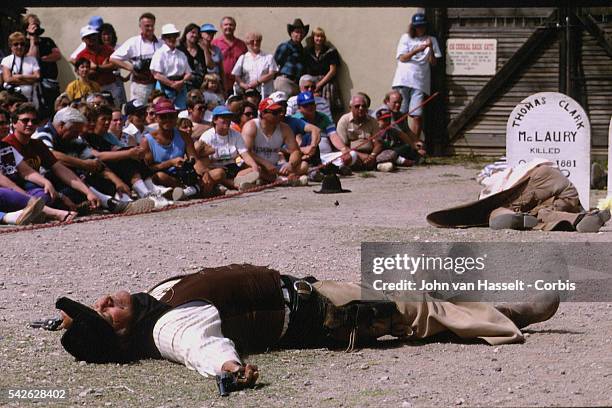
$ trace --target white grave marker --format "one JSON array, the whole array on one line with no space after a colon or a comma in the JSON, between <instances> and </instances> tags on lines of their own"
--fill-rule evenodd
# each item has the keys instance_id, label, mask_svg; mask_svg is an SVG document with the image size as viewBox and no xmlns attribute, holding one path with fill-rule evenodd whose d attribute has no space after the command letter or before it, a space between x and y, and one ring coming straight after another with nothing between
<instances>
[{"instance_id":1,"label":"white grave marker","mask_svg":"<svg viewBox=\"0 0 612 408\"><path fill-rule=\"evenodd\" d=\"M507 122L506 145L506 151L509 165L514 167L519 164L527 162L535 158L544 158L556 163L564 175L568 177L577 188L582 206L588 211L589 207L590 181L590 153L591 149L590 132L590 122L584 110L575 100L563 94L554 92L545 92L532 95L526 98L514 108Z\"/></svg>"}]
</instances>

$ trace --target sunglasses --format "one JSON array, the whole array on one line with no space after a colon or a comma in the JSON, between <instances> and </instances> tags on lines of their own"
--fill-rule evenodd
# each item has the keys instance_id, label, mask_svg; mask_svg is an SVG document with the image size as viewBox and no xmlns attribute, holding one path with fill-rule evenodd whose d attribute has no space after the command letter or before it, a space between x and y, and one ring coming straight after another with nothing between
<instances>
[{"instance_id":1,"label":"sunglasses","mask_svg":"<svg viewBox=\"0 0 612 408\"><path fill-rule=\"evenodd\" d=\"M18 43L13 43L12 46L15 47L25 47L25 43L24 42L20 42Z\"/></svg>"},{"instance_id":2,"label":"sunglasses","mask_svg":"<svg viewBox=\"0 0 612 408\"><path fill-rule=\"evenodd\" d=\"M159 120L165 121L170 120L175 120L177 116L175 113L164 113L166 114L161 114L157 115Z\"/></svg>"},{"instance_id":3,"label":"sunglasses","mask_svg":"<svg viewBox=\"0 0 612 408\"><path fill-rule=\"evenodd\" d=\"M156 115L155 111L147 111L146 114L150 116L154 116Z\"/></svg>"},{"instance_id":4,"label":"sunglasses","mask_svg":"<svg viewBox=\"0 0 612 408\"><path fill-rule=\"evenodd\" d=\"M251 117L255 116L255 113L251 111L245 112L247 111L243 112L243 115Z\"/></svg>"},{"instance_id":5,"label":"sunglasses","mask_svg":"<svg viewBox=\"0 0 612 408\"><path fill-rule=\"evenodd\" d=\"M316 85L313 84L313 85L304 86L304 89L309 90L314 90L316 89Z\"/></svg>"},{"instance_id":6,"label":"sunglasses","mask_svg":"<svg viewBox=\"0 0 612 408\"><path fill-rule=\"evenodd\" d=\"M38 123L36 122L38 121L34 118L20 118L16 120L19 122L20 122L25 125L29 123L34 124Z\"/></svg>"},{"instance_id":7,"label":"sunglasses","mask_svg":"<svg viewBox=\"0 0 612 408\"><path fill-rule=\"evenodd\" d=\"M353 107L358 109L362 108L366 109L367 107L367 105L363 104L358 104L356 105L352 105Z\"/></svg>"},{"instance_id":8,"label":"sunglasses","mask_svg":"<svg viewBox=\"0 0 612 408\"><path fill-rule=\"evenodd\" d=\"M270 111L272 110L266 110L262 113L267 113L271 114L275 116L279 116L281 113L281 111L279 110Z\"/></svg>"}]
</instances>

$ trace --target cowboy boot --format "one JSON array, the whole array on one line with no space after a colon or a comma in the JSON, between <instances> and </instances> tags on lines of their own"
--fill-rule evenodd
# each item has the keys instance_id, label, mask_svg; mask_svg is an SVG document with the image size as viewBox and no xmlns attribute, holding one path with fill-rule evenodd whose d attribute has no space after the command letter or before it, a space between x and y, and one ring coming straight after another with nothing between
<instances>
[{"instance_id":1,"label":"cowboy boot","mask_svg":"<svg viewBox=\"0 0 612 408\"><path fill-rule=\"evenodd\" d=\"M539 295L533 302L527 302L523 303L498 305L494 307L511 320L520 329L532 324L548 320L554 315L558 308L560 300L559 296L556 292Z\"/></svg>"}]
</instances>

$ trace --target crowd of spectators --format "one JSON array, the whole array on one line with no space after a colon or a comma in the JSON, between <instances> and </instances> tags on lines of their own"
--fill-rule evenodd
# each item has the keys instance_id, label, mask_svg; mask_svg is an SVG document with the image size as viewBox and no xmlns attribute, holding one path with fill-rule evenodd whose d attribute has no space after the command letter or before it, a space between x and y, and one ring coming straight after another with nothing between
<instances>
[{"instance_id":1,"label":"crowd of spectators","mask_svg":"<svg viewBox=\"0 0 612 408\"><path fill-rule=\"evenodd\" d=\"M417 89L418 76L424 77L440 52L434 38L426 36L424 15L415 14L408 33L401 37L397 53L398 68L390 91L379 108L370 110L370 98L360 91L351 96L348 112L344 110L338 84L340 54L328 40L323 28L312 29L299 18L287 25L288 40L278 45L272 54L265 51L261 32L248 32L243 40L235 36L237 21L231 16L222 17L218 31L213 23L189 24L181 30L171 23L164 24L156 37L156 17L148 12L140 15L137 34L120 42L113 26L96 15L79 32L82 43L69 56L77 77L62 90L59 85L57 63L63 56L52 38L43 36L44 29L37 15L25 15L23 29L8 36L10 53L1 60L0 127L0 223L21 225L49 220L70 221L78 216L103 211L115 213L141 212L170 205L174 201L224 194L227 190L243 190L280 180L284 184L296 186L322 180L321 167L334 164L341 175L368 170L391 171L397 166L413 166L426 155L420 138L420 119L413 116L410 127L406 109L416 107L428 91L429 82ZM125 82L129 82L130 100L126 99Z\"/></svg>"}]
</instances>

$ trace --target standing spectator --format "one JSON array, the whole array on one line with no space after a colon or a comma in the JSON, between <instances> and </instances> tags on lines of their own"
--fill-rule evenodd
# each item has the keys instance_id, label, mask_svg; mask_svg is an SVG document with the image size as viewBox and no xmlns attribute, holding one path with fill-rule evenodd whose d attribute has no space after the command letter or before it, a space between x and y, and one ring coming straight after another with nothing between
<instances>
[{"instance_id":1,"label":"standing spectator","mask_svg":"<svg viewBox=\"0 0 612 408\"><path fill-rule=\"evenodd\" d=\"M209 74L218 74L222 79L224 75L223 62L223 56L220 48L212 44L215 35L217 31L213 24L207 23L200 26L200 40L199 44L204 53L206 66L206 72ZM219 89L223 89L223 85L222 87Z\"/></svg>"},{"instance_id":2,"label":"standing spectator","mask_svg":"<svg viewBox=\"0 0 612 408\"><path fill-rule=\"evenodd\" d=\"M137 99L143 103L147 103L148 98L154 87L155 81L150 70L150 65L153 54L164 44L155 37L155 16L150 13L145 13L140 16L139 20L140 34L130 38L121 45L111 56L111 60L115 65L131 72L132 73L131 92L131 99Z\"/></svg>"},{"instance_id":3,"label":"standing spectator","mask_svg":"<svg viewBox=\"0 0 612 408\"><path fill-rule=\"evenodd\" d=\"M111 47L111 48L116 51L118 38L115 30L112 24L107 23L103 23L98 29L100 34L100 40L103 45ZM123 106L127 100L125 92L124 84L130 77L122 78L120 69L116 69L113 73L115 77L115 83L117 98L115 98L115 104L118 106Z\"/></svg>"},{"instance_id":4,"label":"standing spectator","mask_svg":"<svg viewBox=\"0 0 612 408\"><path fill-rule=\"evenodd\" d=\"M234 36L234 33L236 29L236 22L234 18L230 16L226 16L221 19L221 24L222 36L212 41L212 44L216 46L221 50L223 57L223 70L225 74L222 78L224 87L225 94L229 95L232 91L234 83L234 75L232 74L232 70L240 56L247 52L247 47L244 41Z\"/></svg>"},{"instance_id":5,"label":"standing spectator","mask_svg":"<svg viewBox=\"0 0 612 408\"><path fill-rule=\"evenodd\" d=\"M92 27L96 30L99 31L104 24L102 17L98 16L92 16L89 20L87 25ZM70 54L69 62L73 63L76 61L77 57L86 47L85 43L81 42L77 48Z\"/></svg>"},{"instance_id":6,"label":"standing spectator","mask_svg":"<svg viewBox=\"0 0 612 408\"><path fill-rule=\"evenodd\" d=\"M413 15L411 24L407 33L402 34L397 46L396 59L398 60L392 87L400 92L403 98L401 112L405 114L421 104L425 96L430 94L431 73L430 65L436 65L436 58L440 58L442 55L436 38L426 34L427 23L424 14L418 13ZM420 108L411 113L410 129L419 138L422 127L422 109Z\"/></svg>"},{"instance_id":7,"label":"standing spectator","mask_svg":"<svg viewBox=\"0 0 612 408\"><path fill-rule=\"evenodd\" d=\"M176 47L178 38L180 33L174 24L165 24L162 28L162 38L165 44L159 49L155 53L152 58L150 66L151 71L154 77L157 81L156 88L162 90L167 98L171 100L179 110L186 109L186 101L187 91L184 83L191 78L191 70L186 55Z\"/></svg>"},{"instance_id":8,"label":"standing spectator","mask_svg":"<svg viewBox=\"0 0 612 408\"><path fill-rule=\"evenodd\" d=\"M15 32L10 35L8 39L11 50L11 54L7 56L0 61L2 68L5 89L21 94L38 108L40 100L40 89L39 85L40 75L40 68L37 59L26 55L26 37L20 32Z\"/></svg>"},{"instance_id":9,"label":"standing spectator","mask_svg":"<svg viewBox=\"0 0 612 408\"><path fill-rule=\"evenodd\" d=\"M306 58L305 51L301 43L305 37L309 30L309 25L304 25L300 18L294 20L293 24L287 24L287 30L290 37L289 41L280 44L275 51L274 58L279 68L279 74L274 82L274 86L275 90L284 92L289 96L297 95L299 91L298 84L299 78L305 73L306 65Z\"/></svg>"},{"instance_id":10,"label":"standing spectator","mask_svg":"<svg viewBox=\"0 0 612 408\"><path fill-rule=\"evenodd\" d=\"M41 22L37 15L33 14L29 14L24 17L24 30L28 41L27 56L33 57L37 59L40 68L41 84L41 103L39 107L39 113L42 118L47 118L51 116L55 99L59 96L60 92L59 82L57 81L58 73L57 61L62 57L60 51L55 42L51 38L42 36L45 30L41 26Z\"/></svg>"},{"instance_id":11,"label":"standing spectator","mask_svg":"<svg viewBox=\"0 0 612 408\"><path fill-rule=\"evenodd\" d=\"M337 81L337 74L340 63L340 57L338 51L327 42L326 35L322 28L318 27L313 30L312 35L306 40L307 45L306 50L307 65L306 72L315 77L315 88L313 92L316 95L321 96L327 100L333 114L336 115L343 110L342 102Z\"/></svg>"},{"instance_id":12,"label":"standing spectator","mask_svg":"<svg viewBox=\"0 0 612 408\"><path fill-rule=\"evenodd\" d=\"M185 28L181 37L177 48L185 54L192 72L192 77L186 82L187 91L194 89L200 89L204 78L206 63L203 49L199 46L200 36L200 30L199 26L193 23L189 23Z\"/></svg>"},{"instance_id":13,"label":"standing spectator","mask_svg":"<svg viewBox=\"0 0 612 408\"><path fill-rule=\"evenodd\" d=\"M261 51L262 34L255 32L248 32L246 38L248 52L240 56L233 68L232 73L235 79L234 89L234 93L241 93L253 88L259 92L261 99L264 99L274 92L274 88L273 79L279 69L272 55Z\"/></svg>"},{"instance_id":14,"label":"standing spectator","mask_svg":"<svg viewBox=\"0 0 612 408\"><path fill-rule=\"evenodd\" d=\"M77 79L69 83L66 88L66 94L71 101L85 101L89 94L97 93L101 91L101 88L99 84L89 78L91 70L91 62L87 59L83 57L79 57L75 63L75 71L77 75Z\"/></svg>"}]
</instances>

